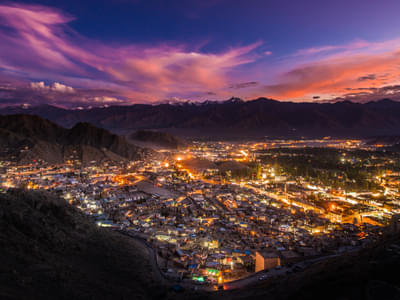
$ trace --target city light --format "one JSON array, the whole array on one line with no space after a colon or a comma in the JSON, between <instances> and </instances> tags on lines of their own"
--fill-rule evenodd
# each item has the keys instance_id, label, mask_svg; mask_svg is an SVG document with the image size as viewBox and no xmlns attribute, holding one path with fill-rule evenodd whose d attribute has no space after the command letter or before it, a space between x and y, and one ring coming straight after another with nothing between
<instances>
[{"instance_id":1,"label":"city light","mask_svg":"<svg viewBox=\"0 0 400 300\"><path fill-rule=\"evenodd\" d=\"M171 266L168 272L190 279L198 284L223 284L230 281L249 276L255 271L250 268L257 262L254 249L265 248L281 254L294 245L293 255L307 259L306 255L296 249L307 249L312 257L349 245L360 247L360 235L364 242L377 237L394 213L399 212L399 196L400 173L392 171L380 171L385 177L373 173L374 168L384 169L383 161L389 166L399 163L396 157L379 156L374 152L378 166L373 165L374 157L353 159L353 154L336 156L336 163L346 156L346 163L363 163L371 169L371 175L365 177L369 184L362 182L357 190L351 188L358 185L346 177L346 173L321 169L304 174L308 163L301 163L301 167L286 164L302 155L307 159L323 159L298 141L274 141L269 143L196 142L189 150L165 152L163 159L149 159L133 163L98 165L83 168L72 160L64 165L53 166L36 164L28 165L9 164L3 176L2 187L25 186L29 189L43 189L59 193L71 204L92 216L98 226L118 230L143 238L156 249L160 250L158 255ZM352 149L353 143L338 141L338 145ZM374 187L374 192L365 188L370 185ZM341 239L331 239L333 233ZM286 146L285 150L279 148L282 143Z\"/></svg>"}]
</instances>

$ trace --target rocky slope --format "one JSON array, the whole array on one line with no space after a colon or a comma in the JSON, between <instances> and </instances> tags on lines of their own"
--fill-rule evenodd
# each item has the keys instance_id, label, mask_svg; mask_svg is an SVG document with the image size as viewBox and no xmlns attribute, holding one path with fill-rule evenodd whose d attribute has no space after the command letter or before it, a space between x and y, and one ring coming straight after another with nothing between
<instances>
[{"instance_id":1,"label":"rocky slope","mask_svg":"<svg viewBox=\"0 0 400 300\"><path fill-rule=\"evenodd\" d=\"M135 141L146 143L157 146L170 149L178 149L187 147L188 143L182 139L175 136L171 134L165 132L145 130L139 130L129 136L129 138Z\"/></svg>"},{"instance_id":2,"label":"rocky slope","mask_svg":"<svg viewBox=\"0 0 400 300\"><path fill-rule=\"evenodd\" d=\"M156 155L153 151L141 148L131 144L123 137L111 133L107 130L95 127L88 123L79 123L70 129L67 129L40 117L31 115L9 115L5 116L0 116L0 151L1 155L18 161L23 163L38 160L42 160L51 163L61 163L66 160L79 159L84 164L94 161L100 162L106 160L112 160L114 161L142 159L151 155Z\"/></svg>"},{"instance_id":3,"label":"rocky slope","mask_svg":"<svg viewBox=\"0 0 400 300\"><path fill-rule=\"evenodd\" d=\"M148 253L144 247L132 239L106 229L97 227L93 222L63 200L44 192L27 192L19 190L14 190L6 194L0 194L0 299L12 300L17 299L130 299L156 299L162 296L163 291L154 280L152 268L148 259Z\"/></svg>"}]
</instances>

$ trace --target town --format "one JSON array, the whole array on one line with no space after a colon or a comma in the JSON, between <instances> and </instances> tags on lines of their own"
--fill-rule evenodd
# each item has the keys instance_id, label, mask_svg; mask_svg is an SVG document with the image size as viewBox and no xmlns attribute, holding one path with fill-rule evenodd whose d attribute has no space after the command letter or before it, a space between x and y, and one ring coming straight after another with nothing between
<instances>
[{"instance_id":1,"label":"town","mask_svg":"<svg viewBox=\"0 0 400 300\"><path fill-rule=\"evenodd\" d=\"M160 150L161 158L127 162L106 161L100 164L96 160L85 166L73 155L63 165L49 165L39 160L22 166L11 161L1 161L1 192L11 188L42 189L59 195L94 219L98 226L107 227L143 241L153 250L157 266L165 278L200 287L217 288L247 278L262 280L275 273L294 272L309 262L363 247L377 240L400 211L400 160L395 153L380 150L380 145L370 145L360 140L338 140L326 138L318 140L269 140L261 142L218 142L194 141L187 149L173 150Z\"/></svg>"}]
</instances>

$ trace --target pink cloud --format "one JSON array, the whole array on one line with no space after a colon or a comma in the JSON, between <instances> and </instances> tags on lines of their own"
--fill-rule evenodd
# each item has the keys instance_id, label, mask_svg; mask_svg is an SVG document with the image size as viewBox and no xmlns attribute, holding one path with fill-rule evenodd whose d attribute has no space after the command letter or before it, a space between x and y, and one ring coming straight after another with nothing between
<instances>
[{"instance_id":1,"label":"pink cloud","mask_svg":"<svg viewBox=\"0 0 400 300\"><path fill-rule=\"evenodd\" d=\"M326 45L299 50L287 57L277 57L276 66L271 58L262 62L262 57L271 55L272 51L266 51L259 56L255 55L253 50L260 46L260 42L240 47L234 47L218 53L202 53L199 49L191 48L186 45L143 45L135 44L113 45L89 39L72 30L69 24L75 18L57 9L44 6L3 4L0 8L0 70L0 84L5 77L21 83L1 86L0 95L8 95L6 100L12 101L17 97L11 97L12 87L23 86L22 91L19 95L29 95L34 90L36 94L30 96L33 102L39 102L42 97L53 104L61 97L64 105L68 106L68 99L75 104L84 103L126 103L152 101L171 98L222 99L233 95L248 98L264 96L287 100L304 100L311 99L316 95L323 97L338 97L348 95L351 87L352 93L361 93L370 95L377 89L386 93L385 86L394 86L400 82L400 40L392 40L380 42L370 42L358 40L342 45ZM260 64L248 64L260 59ZM33 86L29 83L35 78Z\"/></svg>"},{"instance_id":2,"label":"pink cloud","mask_svg":"<svg viewBox=\"0 0 400 300\"><path fill-rule=\"evenodd\" d=\"M278 76L275 84L267 84L257 93L266 93L270 96L289 100L289 99L308 100L317 95L322 95L329 98L334 97L339 97L347 94L349 88L355 90L360 89L373 88L381 88L385 86L396 84L400 82L400 40L392 40L378 43L370 43L362 41L340 46L328 46L317 48L313 48L297 51L295 56L305 55L303 61L298 62ZM372 93L373 89L369 89L366 93ZM316 56L324 52L328 52L321 56Z\"/></svg>"},{"instance_id":3,"label":"pink cloud","mask_svg":"<svg viewBox=\"0 0 400 300\"><path fill-rule=\"evenodd\" d=\"M44 6L20 5L0 5L0 37L2 44L0 51L0 67L16 76L56 80L68 85L79 85L88 88L97 88L105 86L119 92L124 97L131 101L149 101L181 94L188 95L205 91L222 89L229 84L228 74L232 70L241 65L254 61L254 57L250 54L260 43L230 49L221 53L202 53L198 51L192 52L185 45L175 46L118 45L113 47L99 41L90 40L73 31L68 25L74 18L58 10Z\"/></svg>"},{"instance_id":4,"label":"pink cloud","mask_svg":"<svg viewBox=\"0 0 400 300\"><path fill-rule=\"evenodd\" d=\"M358 40L351 43L343 45L326 45L317 47L313 47L304 49L300 49L296 51L293 55L294 56L314 56L318 54L325 54L334 53L340 51L348 51L368 48L372 46L372 44L362 40Z\"/></svg>"}]
</instances>

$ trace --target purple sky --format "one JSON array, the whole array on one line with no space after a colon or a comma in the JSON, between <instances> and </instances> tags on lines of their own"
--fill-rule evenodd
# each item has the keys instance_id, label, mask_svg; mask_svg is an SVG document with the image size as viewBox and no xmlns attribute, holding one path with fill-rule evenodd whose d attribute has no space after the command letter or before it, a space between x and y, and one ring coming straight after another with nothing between
<instances>
[{"instance_id":1,"label":"purple sky","mask_svg":"<svg viewBox=\"0 0 400 300\"><path fill-rule=\"evenodd\" d=\"M1 2L0 7L0 105L47 103L66 107L114 105L155 102L168 99L201 101L206 100L223 100L233 96L249 99L264 97L294 101L316 101L340 98L361 101L375 100L386 97L400 100L400 34L399 1L390 0L376 1L369 0L325 1L315 0L293 1L238 1L234 0L172 1L130 0L106 1L51 1Z\"/></svg>"}]
</instances>

